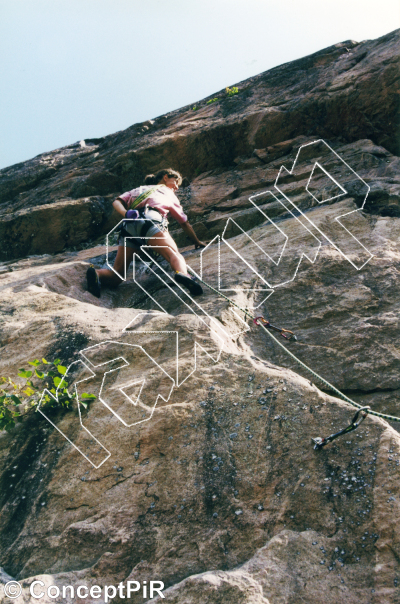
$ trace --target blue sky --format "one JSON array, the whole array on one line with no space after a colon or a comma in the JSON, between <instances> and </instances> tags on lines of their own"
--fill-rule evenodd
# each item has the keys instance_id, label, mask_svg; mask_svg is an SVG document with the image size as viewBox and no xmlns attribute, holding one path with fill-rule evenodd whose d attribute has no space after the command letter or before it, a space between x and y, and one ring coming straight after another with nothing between
<instances>
[{"instance_id":1,"label":"blue sky","mask_svg":"<svg viewBox=\"0 0 400 604\"><path fill-rule=\"evenodd\" d=\"M398 0L287 0L281 3L274 0L0 0L0 44L2 59L0 66L2 89L0 168L28 159L36 155L83 139L106 135L194 102L219 90L278 65L301 57L341 41L373 39L400 27Z\"/></svg>"}]
</instances>

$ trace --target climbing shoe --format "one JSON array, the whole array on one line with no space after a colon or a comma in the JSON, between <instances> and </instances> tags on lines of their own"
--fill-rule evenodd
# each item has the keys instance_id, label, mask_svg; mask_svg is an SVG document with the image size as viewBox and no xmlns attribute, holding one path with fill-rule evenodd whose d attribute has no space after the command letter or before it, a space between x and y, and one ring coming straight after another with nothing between
<instances>
[{"instance_id":1,"label":"climbing shoe","mask_svg":"<svg viewBox=\"0 0 400 604\"><path fill-rule=\"evenodd\" d=\"M195 277L191 277L178 272L176 272L174 276L175 281L180 284L187 288L192 296L197 296L203 294L203 290L201 286Z\"/></svg>"},{"instance_id":2,"label":"climbing shoe","mask_svg":"<svg viewBox=\"0 0 400 604\"><path fill-rule=\"evenodd\" d=\"M101 287L100 280L94 267L91 265L88 269L86 274L87 280L87 288L90 293L100 299L101 293Z\"/></svg>"}]
</instances>

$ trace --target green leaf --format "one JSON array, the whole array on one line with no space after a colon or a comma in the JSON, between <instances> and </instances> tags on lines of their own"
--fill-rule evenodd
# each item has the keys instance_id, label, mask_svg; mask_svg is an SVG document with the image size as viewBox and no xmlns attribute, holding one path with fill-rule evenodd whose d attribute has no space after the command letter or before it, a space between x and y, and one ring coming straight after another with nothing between
<instances>
[{"instance_id":1,"label":"green leaf","mask_svg":"<svg viewBox=\"0 0 400 604\"><path fill-rule=\"evenodd\" d=\"M37 369L35 369L35 373L38 378L43 379L44 379L45 375L45 374Z\"/></svg>"},{"instance_id":2,"label":"green leaf","mask_svg":"<svg viewBox=\"0 0 400 604\"><path fill-rule=\"evenodd\" d=\"M65 375L67 371L67 368L61 365L58 365L57 368L58 372L63 375Z\"/></svg>"},{"instance_id":3,"label":"green leaf","mask_svg":"<svg viewBox=\"0 0 400 604\"><path fill-rule=\"evenodd\" d=\"M58 377L54 377L53 381L55 386L58 387L64 388L68 386L68 384L65 380Z\"/></svg>"},{"instance_id":4,"label":"green leaf","mask_svg":"<svg viewBox=\"0 0 400 604\"><path fill-rule=\"evenodd\" d=\"M18 405L22 404L22 402L16 395L13 394L12 393L11 398L14 403L14 404Z\"/></svg>"},{"instance_id":5,"label":"green leaf","mask_svg":"<svg viewBox=\"0 0 400 604\"><path fill-rule=\"evenodd\" d=\"M18 372L18 376L26 379L31 377L33 372L28 370L29 371L21 370Z\"/></svg>"},{"instance_id":6,"label":"green leaf","mask_svg":"<svg viewBox=\"0 0 400 604\"><path fill-rule=\"evenodd\" d=\"M34 393L35 395L35 390L31 389L33 388L28 387L22 392L25 394L29 397L33 395Z\"/></svg>"},{"instance_id":7,"label":"green leaf","mask_svg":"<svg viewBox=\"0 0 400 604\"><path fill-rule=\"evenodd\" d=\"M49 364L47 360L44 358L42 358L42 363L45 364Z\"/></svg>"},{"instance_id":8,"label":"green leaf","mask_svg":"<svg viewBox=\"0 0 400 604\"><path fill-rule=\"evenodd\" d=\"M31 365L33 366L36 367L39 365L40 365L40 361L37 359L33 360L35 361L29 362L27 363Z\"/></svg>"},{"instance_id":9,"label":"green leaf","mask_svg":"<svg viewBox=\"0 0 400 604\"><path fill-rule=\"evenodd\" d=\"M96 395L92 394L84 393L83 392L80 396L81 399L96 399Z\"/></svg>"},{"instance_id":10,"label":"green leaf","mask_svg":"<svg viewBox=\"0 0 400 604\"><path fill-rule=\"evenodd\" d=\"M228 96L232 96L237 94L239 93L239 89L236 87L232 87L231 90L228 86L226 89L226 92Z\"/></svg>"},{"instance_id":11,"label":"green leaf","mask_svg":"<svg viewBox=\"0 0 400 604\"><path fill-rule=\"evenodd\" d=\"M81 401L81 403L84 407L86 410L88 406L87 403L86 403L83 401Z\"/></svg>"},{"instance_id":12,"label":"green leaf","mask_svg":"<svg viewBox=\"0 0 400 604\"><path fill-rule=\"evenodd\" d=\"M60 359L59 360L58 358L54 360L52 364L56 366L57 365L61 362Z\"/></svg>"}]
</instances>

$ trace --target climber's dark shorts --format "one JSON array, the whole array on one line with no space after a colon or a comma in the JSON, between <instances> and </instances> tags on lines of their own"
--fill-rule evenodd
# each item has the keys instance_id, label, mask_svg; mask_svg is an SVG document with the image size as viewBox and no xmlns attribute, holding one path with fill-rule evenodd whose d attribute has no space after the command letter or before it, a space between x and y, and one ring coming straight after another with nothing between
<instances>
[{"instance_id":1,"label":"climber's dark shorts","mask_svg":"<svg viewBox=\"0 0 400 604\"><path fill-rule=\"evenodd\" d=\"M124 230L121 234L118 241L118 245L135 248L148 244L148 241L158 233L162 233L168 231L168 221L160 215L160 213L149 208L146 213L146 219L140 218L129 221L125 221L124 226ZM146 232L144 236L140 236L144 225L151 221L151 225Z\"/></svg>"}]
</instances>

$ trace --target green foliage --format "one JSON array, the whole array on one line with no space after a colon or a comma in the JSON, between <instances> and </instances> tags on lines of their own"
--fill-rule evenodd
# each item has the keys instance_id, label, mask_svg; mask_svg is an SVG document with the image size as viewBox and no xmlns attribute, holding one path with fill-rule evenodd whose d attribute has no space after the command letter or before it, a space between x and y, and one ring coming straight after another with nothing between
<instances>
[{"instance_id":1,"label":"green foliage","mask_svg":"<svg viewBox=\"0 0 400 604\"><path fill-rule=\"evenodd\" d=\"M192 111L196 111L198 108L195 104L192 108Z\"/></svg>"},{"instance_id":2,"label":"green foliage","mask_svg":"<svg viewBox=\"0 0 400 604\"><path fill-rule=\"evenodd\" d=\"M239 89L236 87L231 87L233 88L226 87L226 92L229 97L233 96L239 93Z\"/></svg>"},{"instance_id":3,"label":"green foliage","mask_svg":"<svg viewBox=\"0 0 400 604\"><path fill-rule=\"evenodd\" d=\"M19 369L18 376L23 379L24 383L16 383L9 377L0 377L0 429L9 431L14 427L16 422L21 421L23 417L36 408L41 399L41 407L54 408L59 407L70 408L76 396L68 390L68 383L62 376L66 375L68 369L60 363L60 359L55 359L52 363L43 358L41 361L36 359L27 363L35 369L31 370ZM87 402L96 398L94 394L82 393L80 402L87 409ZM44 392L45 388L49 392Z\"/></svg>"},{"instance_id":4,"label":"green foliage","mask_svg":"<svg viewBox=\"0 0 400 604\"><path fill-rule=\"evenodd\" d=\"M219 100L218 97L214 97L216 98L211 99L206 102L206 104L210 104L215 102Z\"/></svg>"}]
</instances>

